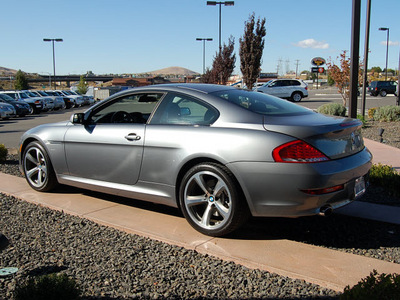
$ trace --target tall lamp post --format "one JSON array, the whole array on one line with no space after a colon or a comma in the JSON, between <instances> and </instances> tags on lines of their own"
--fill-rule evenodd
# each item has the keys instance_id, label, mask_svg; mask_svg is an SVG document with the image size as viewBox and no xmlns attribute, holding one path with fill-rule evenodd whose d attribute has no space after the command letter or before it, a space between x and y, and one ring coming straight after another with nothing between
<instances>
[{"instance_id":1,"label":"tall lamp post","mask_svg":"<svg viewBox=\"0 0 400 300\"><path fill-rule=\"evenodd\" d=\"M211 41L214 39L210 38L196 38L197 41L203 41L203 76L205 73L205 42L207 41Z\"/></svg>"},{"instance_id":2,"label":"tall lamp post","mask_svg":"<svg viewBox=\"0 0 400 300\"><path fill-rule=\"evenodd\" d=\"M387 41L386 45L387 43L386 52L386 60L385 77L385 81L387 81L387 76L388 60L388 55L389 39L389 28L383 27L379 28L380 31L387 31Z\"/></svg>"},{"instance_id":3,"label":"tall lamp post","mask_svg":"<svg viewBox=\"0 0 400 300\"><path fill-rule=\"evenodd\" d=\"M46 42L52 42L53 58L53 75L54 73L53 81L54 89L56 89L56 85L55 78L56 74L55 67L55 51L54 42L63 42L63 39L59 38L52 39L46 38L44 38L43 41Z\"/></svg>"},{"instance_id":4,"label":"tall lamp post","mask_svg":"<svg viewBox=\"0 0 400 300\"><path fill-rule=\"evenodd\" d=\"M207 1L207 5L209 5L214 6L219 5L219 54L221 51L221 47L222 49L221 42L221 5L228 6L234 6L234 1L220 1L222 2L216 1Z\"/></svg>"}]
</instances>

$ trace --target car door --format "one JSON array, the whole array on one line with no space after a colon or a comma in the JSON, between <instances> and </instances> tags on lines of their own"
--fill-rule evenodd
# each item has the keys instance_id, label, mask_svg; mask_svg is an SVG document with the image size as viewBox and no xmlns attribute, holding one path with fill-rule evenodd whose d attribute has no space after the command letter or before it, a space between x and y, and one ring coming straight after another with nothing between
<instances>
[{"instance_id":1,"label":"car door","mask_svg":"<svg viewBox=\"0 0 400 300\"><path fill-rule=\"evenodd\" d=\"M283 97L284 92L283 89L283 81L281 80L277 80L272 82L271 82L268 88L267 93L274 96L279 97Z\"/></svg>"},{"instance_id":2,"label":"car door","mask_svg":"<svg viewBox=\"0 0 400 300\"><path fill-rule=\"evenodd\" d=\"M140 173L147 120L162 96L161 93L150 94L138 93L132 93L118 97L99 106L85 115L85 124L75 124L68 129L65 135L64 140L66 159L70 176L106 182L133 185L137 182Z\"/></svg>"}]
</instances>

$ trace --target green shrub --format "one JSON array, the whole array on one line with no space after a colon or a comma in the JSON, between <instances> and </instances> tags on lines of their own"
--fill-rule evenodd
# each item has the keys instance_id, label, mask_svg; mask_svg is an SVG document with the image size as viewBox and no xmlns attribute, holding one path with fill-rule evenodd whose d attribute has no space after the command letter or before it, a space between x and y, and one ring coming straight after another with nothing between
<instances>
[{"instance_id":1,"label":"green shrub","mask_svg":"<svg viewBox=\"0 0 400 300\"><path fill-rule=\"evenodd\" d=\"M317 110L317 112L324 114L338 116L343 116L343 118L346 114L346 107L338 103L331 103L320 106Z\"/></svg>"},{"instance_id":2,"label":"green shrub","mask_svg":"<svg viewBox=\"0 0 400 300\"><path fill-rule=\"evenodd\" d=\"M378 108L375 107L368 109L368 115L369 119L374 119L374 114L377 109Z\"/></svg>"},{"instance_id":3,"label":"green shrub","mask_svg":"<svg viewBox=\"0 0 400 300\"><path fill-rule=\"evenodd\" d=\"M7 148L3 145L5 144L0 144L0 161L5 161L7 156L8 152Z\"/></svg>"},{"instance_id":4,"label":"green shrub","mask_svg":"<svg viewBox=\"0 0 400 300\"><path fill-rule=\"evenodd\" d=\"M357 119L361 121L363 125L362 127L365 127L367 122L364 116L360 115L357 115Z\"/></svg>"},{"instance_id":5,"label":"green shrub","mask_svg":"<svg viewBox=\"0 0 400 300\"><path fill-rule=\"evenodd\" d=\"M363 300L361 299L370 300L390 300L400 299L400 275L394 274L385 274L383 273L379 275L376 270L373 270L368 277L361 280L358 284L351 288L348 286L344 289L344 293L340 297L340 299L348 300L352 299Z\"/></svg>"},{"instance_id":6,"label":"green shrub","mask_svg":"<svg viewBox=\"0 0 400 300\"><path fill-rule=\"evenodd\" d=\"M373 119L377 121L391 122L394 121L400 121L400 107L392 105L393 106L388 105L390 106L383 106L376 109L373 116Z\"/></svg>"},{"instance_id":7,"label":"green shrub","mask_svg":"<svg viewBox=\"0 0 400 300\"><path fill-rule=\"evenodd\" d=\"M77 286L74 280L69 278L66 274L56 275L58 274L49 274L51 275L46 275L35 278L31 278L24 284L16 288L14 294L14 298L17 300L21 300L25 299L36 300L42 299L51 300L62 300L79 299L81 292Z\"/></svg>"},{"instance_id":8,"label":"green shrub","mask_svg":"<svg viewBox=\"0 0 400 300\"><path fill-rule=\"evenodd\" d=\"M390 166L381 164L373 165L370 171L370 184L377 185L383 187L393 196L400 197L400 173L398 172Z\"/></svg>"}]
</instances>

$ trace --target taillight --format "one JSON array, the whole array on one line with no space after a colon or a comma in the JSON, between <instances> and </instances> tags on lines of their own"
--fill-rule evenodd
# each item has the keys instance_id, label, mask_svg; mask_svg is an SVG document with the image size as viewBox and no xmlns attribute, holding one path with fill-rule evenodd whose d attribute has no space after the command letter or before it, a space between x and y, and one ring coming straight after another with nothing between
<instances>
[{"instance_id":1,"label":"taillight","mask_svg":"<svg viewBox=\"0 0 400 300\"><path fill-rule=\"evenodd\" d=\"M306 85L305 90L308 90L308 87Z\"/></svg>"},{"instance_id":2,"label":"taillight","mask_svg":"<svg viewBox=\"0 0 400 300\"><path fill-rule=\"evenodd\" d=\"M335 192L339 191L344 190L344 185L342 184L340 185L334 186L326 188L320 189L312 189L302 190L302 192L312 195L321 195Z\"/></svg>"},{"instance_id":3,"label":"taillight","mask_svg":"<svg viewBox=\"0 0 400 300\"><path fill-rule=\"evenodd\" d=\"M276 162L293 163L309 163L320 162L329 160L330 159L314 147L300 140L295 141L289 142L278 147L274 149L272 154L274 159Z\"/></svg>"}]
</instances>

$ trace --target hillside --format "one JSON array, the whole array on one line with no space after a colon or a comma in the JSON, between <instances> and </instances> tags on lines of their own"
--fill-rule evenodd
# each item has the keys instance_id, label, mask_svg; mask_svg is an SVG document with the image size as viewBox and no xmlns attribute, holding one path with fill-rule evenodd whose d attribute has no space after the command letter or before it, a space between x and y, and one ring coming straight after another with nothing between
<instances>
[{"instance_id":1,"label":"hillside","mask_svg":"<svg viewBox=\"0 0 400 300\"><path fill-rule=\"evenodd\" d=\"M17 72L17 70L15 70L3 67L0 67L0 76L4 76L15 75Z\"/></svg>"},{"instance_id":2,"label":"hillside","mask_svg":"<svg viewBox=\"0 0 400 300\"><path fill-rule=\"evenodd\" d=\"M159 75L188 75L190 76L195 75L199 75L199 73L193 71L182 67L172 66L174 67L170 67L162 69L149 72L148 73L148 74Z\"/></svg>"}]
</instances>

